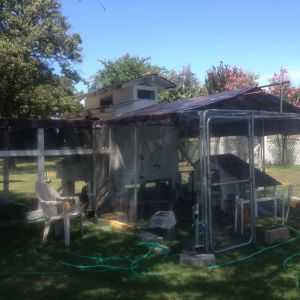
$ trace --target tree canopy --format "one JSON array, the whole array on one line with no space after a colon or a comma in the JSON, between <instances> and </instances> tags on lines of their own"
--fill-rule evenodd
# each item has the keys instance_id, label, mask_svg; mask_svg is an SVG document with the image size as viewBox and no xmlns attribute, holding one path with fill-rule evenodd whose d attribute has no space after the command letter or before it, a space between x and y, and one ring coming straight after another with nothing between
<instances>
[{"instance_id":1,"label":"tree canopy","mask_svg":"<svg viewBox=\"0 0 300 300\"><path fill-rule=\"evenodd\" d=\"M227 64L225 64L221 61L218 66L212 66L207 72L205 82L205 86L209 94L213 94L226 91L235 90L241 89L257 85L257 81L259 77L258 75L250 72L245 71L241 68L234 66L233 67Z\"/></svg>"},{"instance_id":2,"label":"tree canopy","mask_svg":"<svg viewBox=\"0 0 300 300\"><path fill-rule=\"evenodd\" d=\"M165 69L162 67L157 66L150 63L150 57L146 58L135 56L131 56L128 54L126 54L121 57L117 59L111 60L99 60L104 67L93 76L93 80L89 91L94 91L101 88L113 85L114 84L123 82L139 77L144 76L148 74L159 74L163 73Z\"/></svg>"},{"instance_id":3,"label":"tree canopy","mask_svg":"<svg viewBox=\"0 0 300 300\"><path fill-rule=\"evenodd\" d=\"M99 61L103 64L103 68L94 75L90 90L92 91L118 83L126 81L149 74L160 74L176 84L176 88L171 89L160 92L160 100L165 101L174 101L180 99L185 99L199 96L205 94L205 90L191 70L190 65L187 65L182 68L181 72L176 72L175 70L169 71L163 67L151 64L150 61L150 57L146 58L135 56L130 56L128 53L119 58L112 60L103 60Z\"/></svg>"},{"instance_id":4,"label":"tree canopy","mask_svg":"<svg viewBox=\"0 0 300 300\"><path fill-rule=\"evenodd\" d=\"M201 84L195 75L192 71L190 65L185 65L179 73L174 70L167 72L166 77L171 81L177 85L177 87L160 92L160 99L163 101L175 101L179 99L188 99L198 97L202 95L206 95L207 91L205 87Z\"/></svg>"},{"instance_id":5,"label":"tree canopy","mask_svg":"<svg viewBox=\"0 0 300 300\"><path fill-rule=\"evenodd\" d=\"M149 74L155 73L165 77L176 84L176 88L160 91L159 97L160 101L175 101L179 99L190 99L209 94L213 94L221 92L242 89L258 85L259 75L246 71L242 68L225 64L221 61L217 66L213 65L207 72L204 84L201 83L193 72L190 65L186 65L178 72L174 70L169 71L164 67L151 64L150 59L126 54L119 58L112 60L100 60L104 67L94 75L90 90L92 91L118 83L126 81ZM290 83L284 87L284 99L289 102L300 105L300 88L296 88ZM289 74L287 68L282 68L278 74L274 73L273 77L268 80L271 83L289 80ZM275 86L268 89L269 92L278 96L280 95L280 86Z\"/></svg>"},{"instance_id":6,"label":"tree canopy","mask_svg":"<svg viewBox=\"0 0 300 300\"><path fill-rule=\"evenodd\" d=\"M284 100L296 105L300 105L300 87L297 87L293 86L289 77L289 72L287 68L281 68L279 72L280 73L274 73L272 77L268 79L270 84L281 82L288 81L290 82L286 84L284 84L283 89L283 98ZM275 85L277 86L271 86L268 90L268 92L277 96L280 97L280 89L281 89L280 85Z\"/></svg>"},{"instance_id":7,"label":"tree canopy","mask_svg":"<svg viewBox=\"0 0 300 300\"><path fill-rule=\"evenodd\" d=\"M60 11L60 4L58 0L0 0L0 86L1 90L0 99L0 117L49 117L65 112L80 110L80 105L74 96L74 83L80 80L78 73L72 68L73 64L81 61L80 48L81 40L79 35L69 33L70 26Z\"/></svg>"}]
</instances>

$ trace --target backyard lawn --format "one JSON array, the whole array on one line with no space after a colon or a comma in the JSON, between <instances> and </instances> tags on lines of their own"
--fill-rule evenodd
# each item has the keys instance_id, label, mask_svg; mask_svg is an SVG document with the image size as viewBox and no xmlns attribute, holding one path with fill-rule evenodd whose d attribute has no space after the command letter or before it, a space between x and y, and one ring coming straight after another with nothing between
<instances>
[{"instance_id":1,"label":"backyard lawn","mask_svg":"<svg viewBox=\"0 0 300 300\"><path fill-rule=\"evenodd\" d=\"M44 222L27 222L23 220L9 220L0 218L0 245L1 265L0 299L157 299L284 299L300 299L300 290L298 284L300 265L300 239L292 239L289 243L269 249L260 241L255 245L216 256L218 266L211 269L195 269L179 265L180 244L176 242L168 242L172 252L167 256L155 256L152 250L155 245L147 244L140 244L133 234L114 231L110 228L86 221L83 235L80 234L79 226L74 219L71 235L71 247L65 248L63 238L55 238L52 230L49 235L48 242L43 246L41 242ZM36 165L31 163L21 163L11 177L11 189L17 200L31 207L35 205L33 186L36 179ZM47 168L53 184L57 187L60 183L55 177L53 162L48 162ZM292 219L290 224L300 232L300 220ZM291 256L299 254L286 262L284 269L284 261ZM291 237L297 237L297 233L291 231Z\"/></svg>"}]
</instances>

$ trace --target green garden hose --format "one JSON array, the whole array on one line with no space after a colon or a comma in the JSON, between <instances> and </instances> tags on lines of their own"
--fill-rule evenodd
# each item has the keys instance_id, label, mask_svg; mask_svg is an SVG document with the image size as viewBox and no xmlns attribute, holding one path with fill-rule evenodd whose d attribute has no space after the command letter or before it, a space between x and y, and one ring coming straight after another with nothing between
<instances>
[{"instance_id":1,"label":"green garden hose","mask_svg":"<svg viewBox=\"0 0 300 300\"><path fill-rule=\"evenodd\" d=\"M84 265L80 264L75 264L59 261L58 264L64 266L75 269L80 270L105 270L110 271L129 272L136 275L140 273L138 269L141 269L141 263L147 259L152 253L155 248L164 248L166 247L157 242L140 242L135 245L140 246L145 246L150 249L138 259L132 259L127 257L107 258L103 258L99 255L93 256L79 256L96 262L93 264ZM161 259L165 261L166 255ZM113 262L114 265L109 263ZM149 270L146 271L149 272Z\"/></svg>"},{"instance_id":2,"label":"green garden hose","mask_svg":"<svg viewBox=\"0 0 300 300\"><path fill-rule=\"evenodd\" d=\"M153 272L149 269L143 270L142 265L152 254L155 248L165 249L165 246L157 242L140 242L135 245L141 247L147 247L148 251L138 258L122 257L102 257L100 254L96 254L88 256L78 256L81 258L90 260L93 263L87 264L79 264L62 261L55 261L55 263L61 266L80 271L104 272L107 271L117 272L133 274L134 275L153 276L174 275L182 272ZM206 267L205 270L212 270L243 262L252 258L258 255L275 249L294 242L300 238L300 235L297 230L290 226L283 226L298 235L284 242L261 249L255 252L237 259L226 261L222 263ZM295 271L300 272L300 267L293 266L291 262L295 257L300 257L300 251L286 258L283 262L283 267L285 271ZM18 272L12 275L21 276L50 276L64 274L64 272ZM293 273L292 275L295 281L295 285L298 289L299 285L298 277ZM168 255L168 253L161 258L165 260Z\"/></svg>"}]
</instances>

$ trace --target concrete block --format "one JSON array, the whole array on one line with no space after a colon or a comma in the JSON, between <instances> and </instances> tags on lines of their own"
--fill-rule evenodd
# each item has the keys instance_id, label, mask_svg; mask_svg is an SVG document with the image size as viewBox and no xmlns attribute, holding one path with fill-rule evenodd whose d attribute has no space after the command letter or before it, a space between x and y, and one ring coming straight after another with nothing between
<instances>
[{"instance_id":1,"label":"concrete block","mask_svg":"<svg viewBox=\"0 0 300 300\"><path fill-rule=\"evenodd\" d=\"M170 248L164 245L160 245L159 247L155 247L153 250L153 254L157 256L165 256L169 254L171 252Z\"/></svg>"},{"instance_id":2,"label":"concrete block","mask_svg":"<svg viewBox=\"0 0 300 300\"><path fill-rule=\"evenodd\" d=\"M180 265L190 266L197 267L203 267L216 264L215 263L215 255L213 254L189 254L183 253L185 254L180 254Z\"/></svg>"},{"instance_id":3,"label":"concrete block","mask_svg":"<svg viewBox=\"0 0 300 300\"><path fill-rule=\"evenodd\" d=\"M40 220L44 221L44 213L42 209L38 209L40 210L31 211L27 213L26 217L28 221L40 221Z\"/></svg>"},{"instance_id":4,"label":"concrete block","mask_svg":"<svg viewBox=\"0 0 300 300\"><path fill-rule=\"evenodd\" d=\"M264 231L265 243L269 245L270 245L281 242L287 241L289 238L289 230L286 228L276 228L274 229L267 229Z\"/></svg>"},{"instance_id":5,"label":"concrete block","mask_svg":"<svg viewBox=\"0 0 300 300\"><path fill-rule=\"evenodd\" d=\"M162 243L163 241L163 237L157 235L149 232L142 232L137 236L142 240L148 242L157 242Z\"/></svg>"}]
</instances>

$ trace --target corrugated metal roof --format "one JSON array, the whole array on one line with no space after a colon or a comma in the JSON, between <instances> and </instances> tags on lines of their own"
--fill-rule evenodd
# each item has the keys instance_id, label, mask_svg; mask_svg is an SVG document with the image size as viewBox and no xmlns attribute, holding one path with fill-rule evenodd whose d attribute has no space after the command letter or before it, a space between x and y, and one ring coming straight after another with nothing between
<instances>
[{"instance_id":1,"label":"corrugated metal roof","mask_svg":"<svg viewBox=\"0 0 300 300\"><path fill-rule=\"evenodd\" d=\"M184 112L196 110L219 109L264 111L275 111L279 112L280 104L280 100L279 98L265 92L262 89L255 87L245 89L236 91L230 91L202 97L186 100L179 100L175 102L165 102L157 104L132 112L123 114L108 120L97 121L100 124L118 123L141 122L163 120L175 118L177 114ZM300 113L300 109L286 102L283 102L283 112Z\"/></svg>"}]
</instances>

